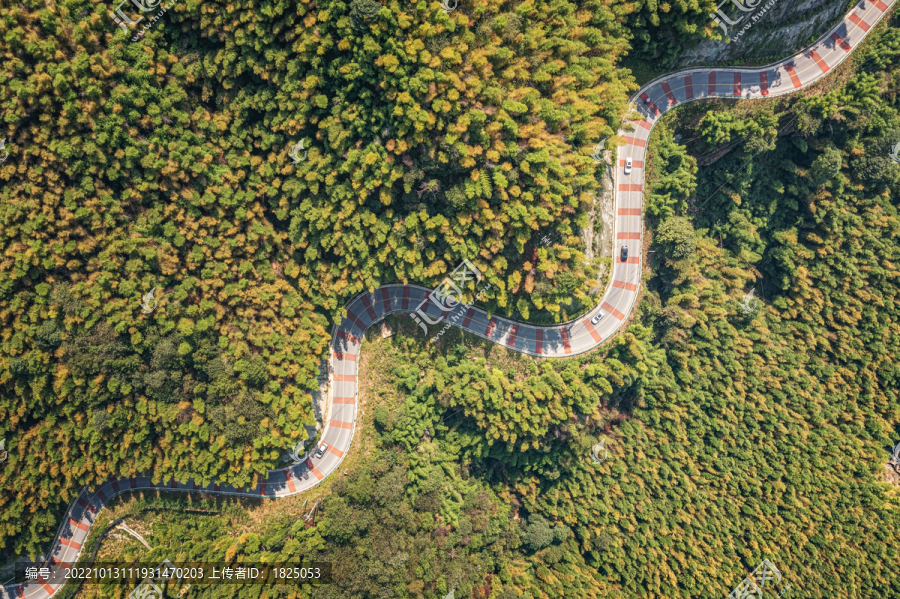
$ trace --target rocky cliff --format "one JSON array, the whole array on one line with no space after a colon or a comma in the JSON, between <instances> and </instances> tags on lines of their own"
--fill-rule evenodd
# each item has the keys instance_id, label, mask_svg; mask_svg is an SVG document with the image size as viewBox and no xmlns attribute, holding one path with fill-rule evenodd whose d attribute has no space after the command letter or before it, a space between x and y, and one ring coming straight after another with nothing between
<instances>
[{"instance_id":1,"label":"rocky cliff","mask_svg":"<svg viewBox=\"0 0 900 599\"><path fill-rule=\"evenodd\" d=\"M798 2L787 0L724 0L718 6L733 24L723 20L722 30L727 30L731 41L727 43L715 41L702 42L692 49L686 48L679 58L679 66L684 67L705 64L770 58L775 60L802 48L827 30L857 0L809 0Z\"/></svg>"}]
</instances>

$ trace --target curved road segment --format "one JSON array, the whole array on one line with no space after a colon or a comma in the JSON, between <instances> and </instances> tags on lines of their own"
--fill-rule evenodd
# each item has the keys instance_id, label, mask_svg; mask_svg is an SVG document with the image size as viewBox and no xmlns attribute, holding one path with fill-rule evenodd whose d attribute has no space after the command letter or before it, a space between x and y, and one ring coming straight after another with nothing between
<instances>
[{"instance_id":1,"label":"curved road segment","mask_svg":"<svg viewBox=\"0 0 900 599\"><path fill-rule=\"evenodd\" d=\"M634 306L641 281L643 181L647 144L654 123L667 111L681 103L708 98L763 98L791 93L817 81L843 61L881 19L896 0L862 0L842 20L811 47L786 60L761 68L687 69L658 78L644 86L631 100L642 117L625 125L619 134L627 143L618 151L614 264L611 281L600 303L581 319L558 326L541 327L518 323L496 316L489 319L484 311L463 304L443 315L429 300L427 313L432 320L442 315L455 326L513 350L537 356L562 357L583 353L601 344L618 330ZM166 489L282 498L310 489L338 468L352 441L357 415L357 359L365 329L389 313L414 311L431 290L411 285L385 285L372 292L355 297L347 306L348 316L333 330L332 355L331 407L322 438L329 448L320 459L312 455L288 468L270 471L255 488L243 489L215 484L200 487L192 481L154 484L149 475L108 481L93 492L85 487L67 512L51 551L51 563L75 564L97 513L111 497L129 490ZM62 586L34 582L23 585L4 585L0 599L46 599ZM633 159L633 170L627 177L622 169L627 158ZM590 319L602 309L606 314L594 327ZM622 262L620 251L622 245L628 248L628 259ZM441 323L428 331L435 335Z\"/></svg>"}]
</instances>

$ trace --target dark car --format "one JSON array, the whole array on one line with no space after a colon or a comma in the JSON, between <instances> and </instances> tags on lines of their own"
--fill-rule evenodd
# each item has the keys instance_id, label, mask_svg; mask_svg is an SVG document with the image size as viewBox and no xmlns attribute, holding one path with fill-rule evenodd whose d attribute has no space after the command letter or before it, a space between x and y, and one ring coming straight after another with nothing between
<instances>
[{"instance_id":1,"label":"dark car","mask_svg":"<svg viewBox=\"0 0 900 599\"><path fill-rule=\"evenodd\" d=\"M621 259L624 263L627 259L628 255L628 247L623 245L621 249Z\"/></svg>"}]
</instances>

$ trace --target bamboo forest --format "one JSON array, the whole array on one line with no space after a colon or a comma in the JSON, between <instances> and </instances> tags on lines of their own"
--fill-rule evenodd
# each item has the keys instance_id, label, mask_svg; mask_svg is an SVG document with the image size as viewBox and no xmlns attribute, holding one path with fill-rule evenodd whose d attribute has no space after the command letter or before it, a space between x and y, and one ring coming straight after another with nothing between
<instances>
[{"instance_id":1,"label":"bamboo forest","mask_svg":"<svg viewBox=\"0 0 900 599\"><path fill-rule=\"evenodd\" d=\"M0 4L0 574L0 598L482 599L758 597L900 599L900 18L888 1L836 2L827 28L794 39L797 50L821 42L842 56L836 63L818 51L704 64L678 60L689 50L740 45L732 20L769 28L759 2L580 0L24 0ZM328 564L326 583L161 584L157 595L134 595L132 585L75 581L44 587L15 578L16 563L161 563ZM409 294L442 289L461 263L479 276L458 292L464 320L417 309ZM90 508L82 501L111 480L117 491ZM762 68L784 60L789 74L776 81ZM815 74L795 67L805 55Z\"/></svg>"}]
</instances>

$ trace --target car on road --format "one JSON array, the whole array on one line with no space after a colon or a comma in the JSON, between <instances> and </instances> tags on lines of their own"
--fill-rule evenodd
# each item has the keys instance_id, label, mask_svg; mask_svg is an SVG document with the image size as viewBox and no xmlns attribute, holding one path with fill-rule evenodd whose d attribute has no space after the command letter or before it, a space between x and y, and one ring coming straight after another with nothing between
<instances>
[{"instance_id":1,"label":"car on road","mask_svg":"<svg viewBox=\"0 0 900 599\"><path fill-rule=\"evenodd\" d=\"M591 323L594 325L598 324L602 318L603 318L607 315L607 311L601 310L591 319Z\"/></svg>"},{"instance_id":2,"label":"car on road","mask_svg":"<svg viewBox=\"0 0 900 599\"><path fill-rule=\"evenodd\" d=\"M328 445L326 443L322 442L319 446L315 454L316 458L322 458L324 454L328 449Z\"/></svg>"},{"instance_id":3,"label":"car on road","mask_svg":"<svg viewBox=\"0 0 900 599\"><path fill-rule=\"evenodd\" d=\"M632 170L632 164L633 162L631 157L628 157L625 162L624 173L626 175L630 174Z\"/></svg>"},{"instance_id":4,"label":"car on road","mask_svg":"<svg viewBox=\"0 0 900 599\"><path fill-rule=\"evenodd\" d=\"M621 249L621 259L624 263L627 259L628 255L628 247L624 245L623 245Z\"/></svg>"},{"instance_id":5,"label":"car on road","mask_svg":"<svg viewBox=\"0 0 900 599\"><path fill-rule=\"evenodd\" d=\"M644 98L645 104L647 104L649 105L651 101L651 99L649 96L649 95Z\"/></svg>"}]
</instances>

